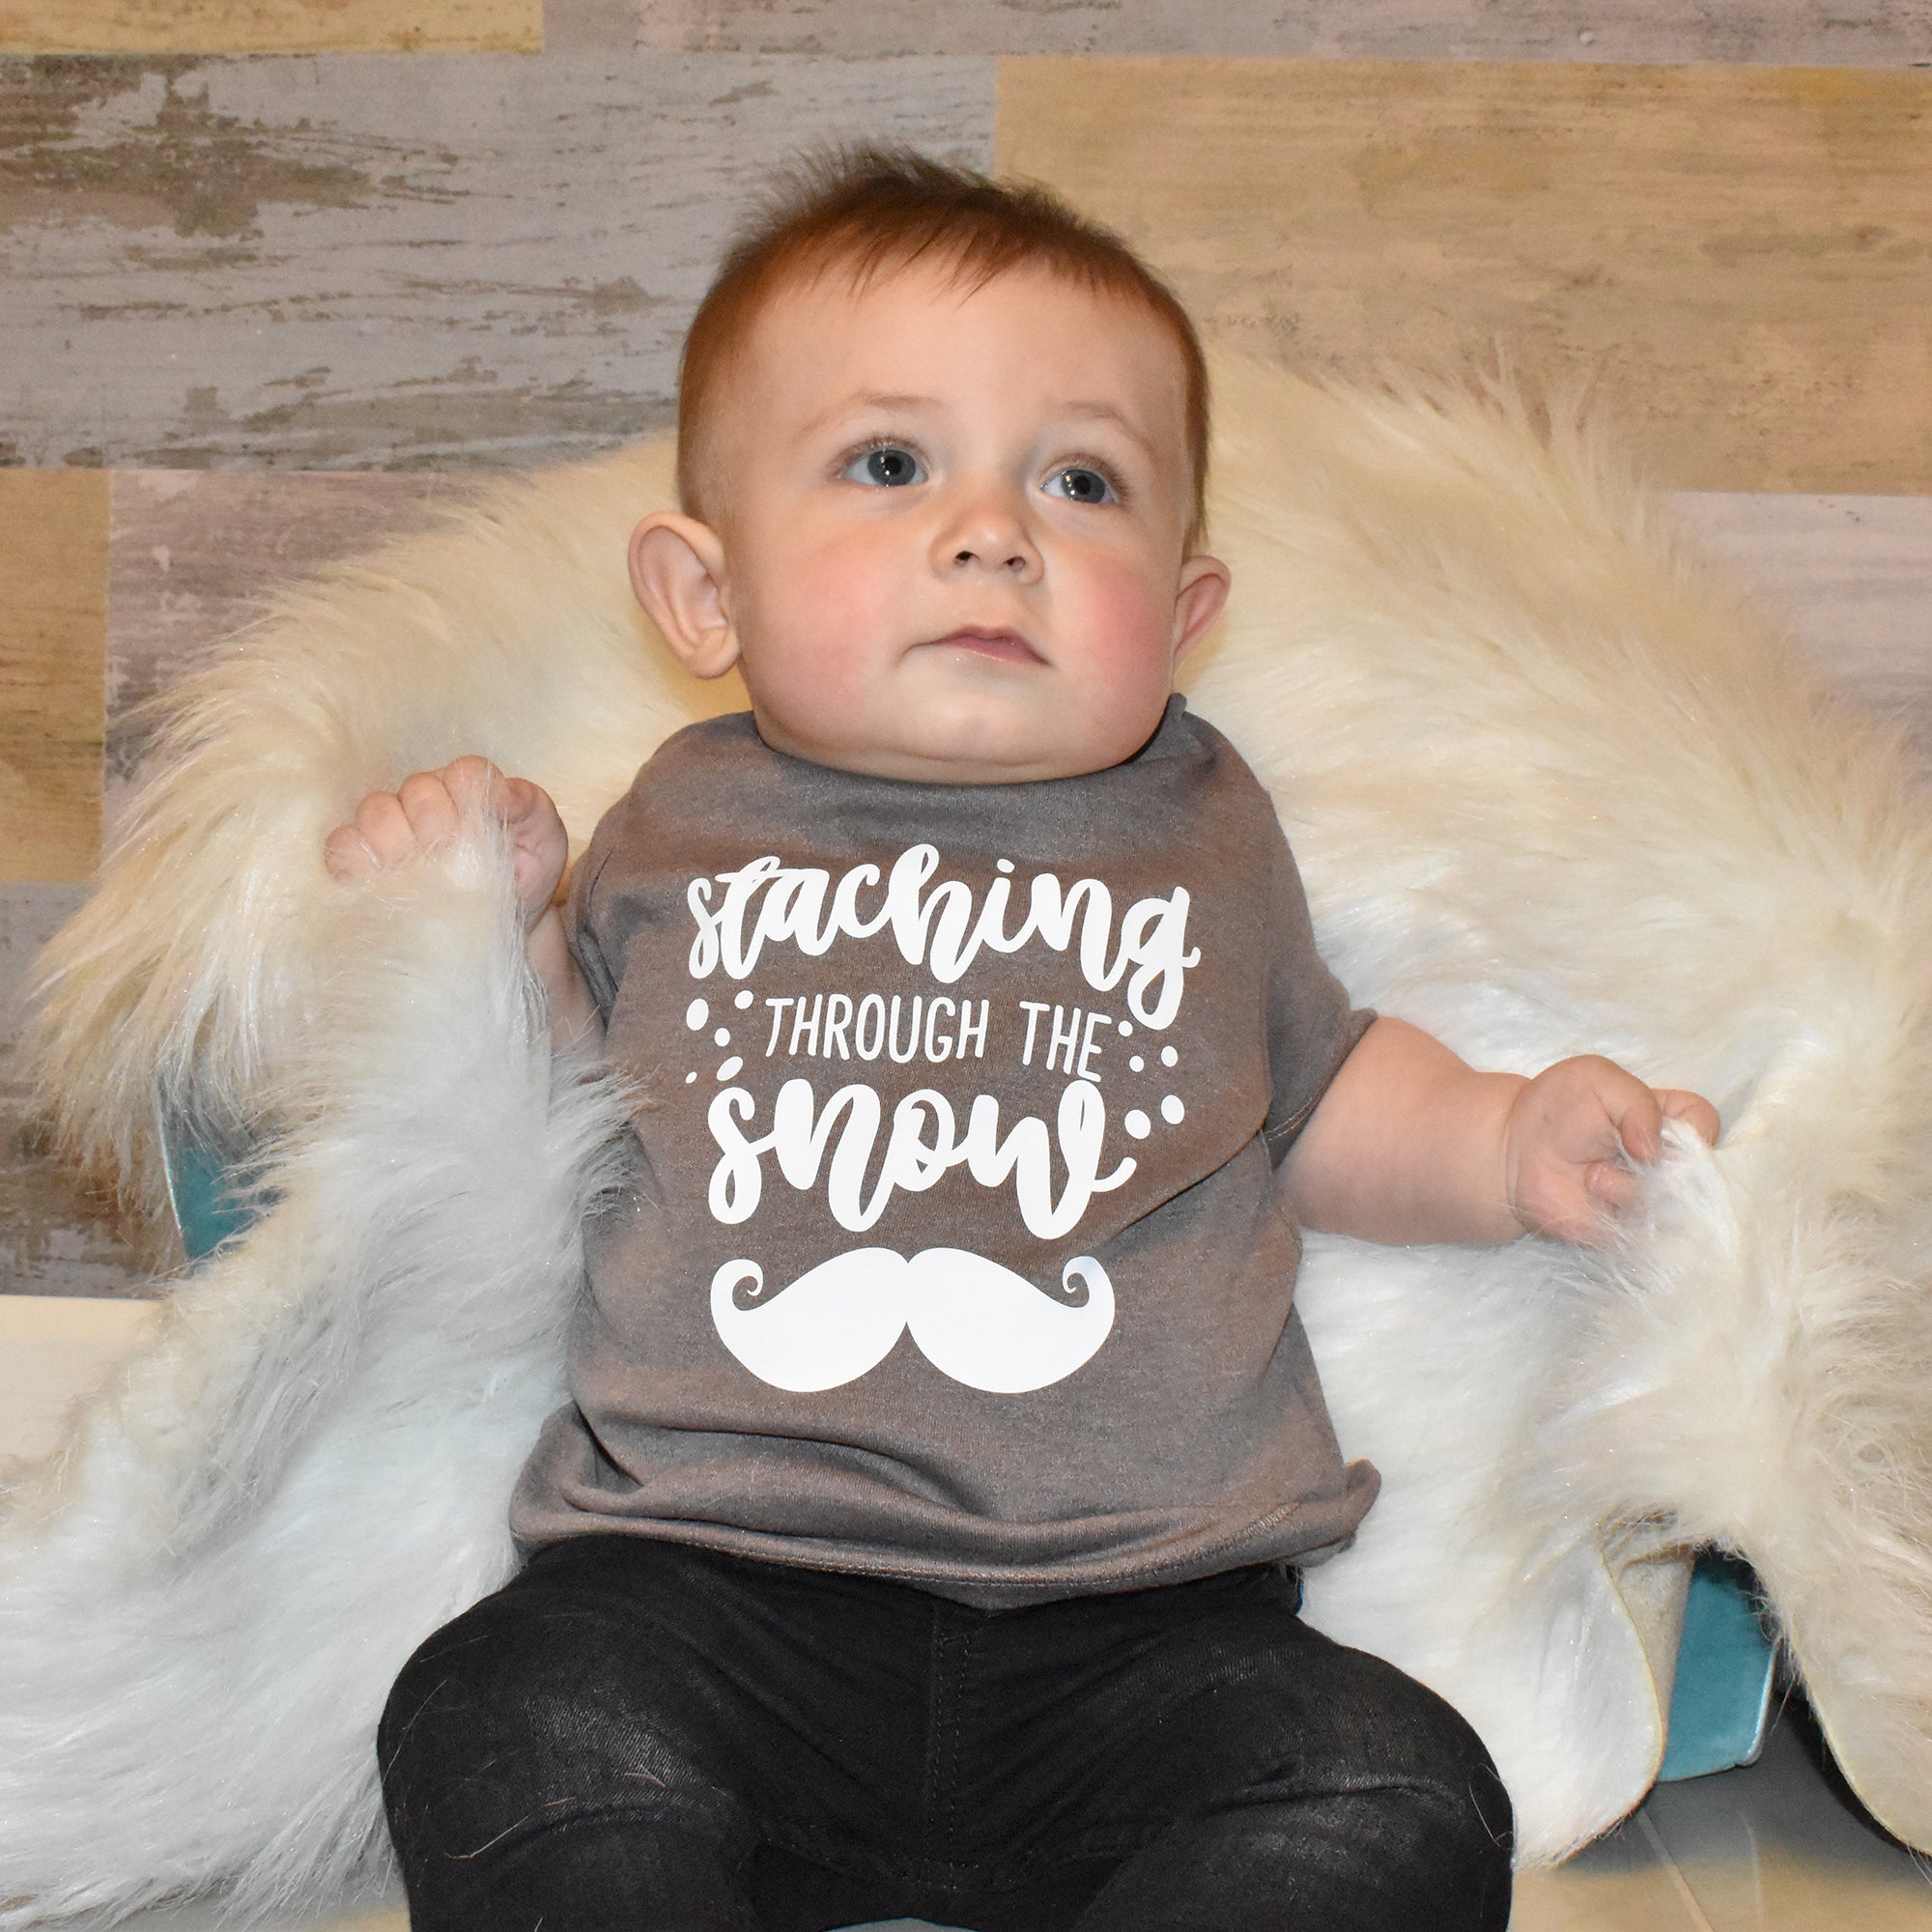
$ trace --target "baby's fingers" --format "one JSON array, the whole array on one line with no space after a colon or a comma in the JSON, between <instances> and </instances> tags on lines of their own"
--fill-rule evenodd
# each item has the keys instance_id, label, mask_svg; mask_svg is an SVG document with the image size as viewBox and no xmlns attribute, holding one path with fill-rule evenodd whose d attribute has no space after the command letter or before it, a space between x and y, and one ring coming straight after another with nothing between
<instances>
[{"instance_id":1,"label":"baby's fingers","mask_svg":"<svg viewBox=\"0 0 1932 1932\"><path fill-rule=\"evenodd\" d=\"M442 772L413 774L399 786L395 796L410 828L415 850L427 850L444 843L456 835L461 810Z\"/></svg>"},{"instance_id":2,"label":"baby's fingers","mask_svg":"<svg viewBox=\"0 0 1932 1932\"><path fill-rule=\"evenodd\" d=\"M1616 1213L1621 1213L1634 1206L1638 1197L1638 1186L1635 1177L1628 1170L1607 1162L1598 1162L1591 1165L1585 1172L1585 1187L1590 1196Z\"/></svg>"},{"instance_id":3,"label":"baby's fingers","mask_svg":"<svg viewBox=\"0 0 1932 1932\"><path fill-rule=\"evenodd\" d=\"M1600 1090L1600 1097L1614 1122L1618 1142L1629 1158L1639 1165L1651 1165L1661 1156L1662 1113L1658 1094L1641 1080L1607 1062L1611 1078Z\"/></svg>"},{"instance_id":4,"label":"baby's fingers","mask_svg":"<svg viewBox=\"0 0 1932 1932\"><path fill-rule=\"evenodd\" d=\"M1721 1130L1720 1117L1713 1104L1699 1094L1680 1090L1658 1090L1657 1094L1664 1118L1685 1121L1709 1146L1716 1146Z\"/></svg>"},{"instance_id":5,"label":"baby's fingers","mask_svg":"<svg viewBox=\"0 0 1932 1932\"><path fill-rule=\"evenodd\" d=\"M506 779L494 762L480 754L466 754L450 762L438 773L428 775L442 783L455 814L483 815L486 811L513 819L519 815L511 801L515 782Z\"/></svg>"},{"instance_id":6,"label":"baby's fingers","mask_svg":"<svg viewBox=\"0 0 1932 1932\"><path fill-rule=\"evenodd\" d=\"M382 868L383 863L355 824L342 824L331 831L325 841L324 854L326 870L338 881L353 882L363 878Z\"/></svg>"},{"instance_id":7,"label":"baby's fingers","mask_svg":"<svg viewBox=\"0 0 1932 1932\"><path fill-rule=\"evenodd\" d=\"M364 869L384 868L402 865L416 855L424 841L398 793L371 792L358 803L351 826L338 830L355 832L366 848L373 863Z\"/></svg>"}]
</instances>

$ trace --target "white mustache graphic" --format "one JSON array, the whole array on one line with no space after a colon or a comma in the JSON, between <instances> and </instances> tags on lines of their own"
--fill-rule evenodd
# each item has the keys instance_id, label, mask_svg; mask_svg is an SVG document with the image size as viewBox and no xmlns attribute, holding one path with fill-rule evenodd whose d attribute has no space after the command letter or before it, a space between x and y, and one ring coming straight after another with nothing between
<instances>
[{"instance_id":1,"label":"white mustache graphic","mask_svg":"<svg viewBox=\"0 0 1932 1932\"><path fill-rule=\"evenodd\" d=\"M1085 1290L1081 1303L1068 1305L990 1259L957 1248L932 1248L906 1259L889 1248L867 1247L834 1256L756 1306L740 1306L735 1292L749 1283L753 1296L762 1296L764 1271L749 1259L727 1262L714 1273L710 1299L714 1322L726 1347L750 1372L771 1385L796 1392L819 1392L858 1378L882 1361L907 1328L927 1360L955 1381L990 1393L1021 1393L1046 1386L1074 1373L1101 1347L1114 1322L1115 1299L1109 1276L1095 1260L1082 1255L1064 1264L1062 1286Z\"/></svg>"}]
</instances>

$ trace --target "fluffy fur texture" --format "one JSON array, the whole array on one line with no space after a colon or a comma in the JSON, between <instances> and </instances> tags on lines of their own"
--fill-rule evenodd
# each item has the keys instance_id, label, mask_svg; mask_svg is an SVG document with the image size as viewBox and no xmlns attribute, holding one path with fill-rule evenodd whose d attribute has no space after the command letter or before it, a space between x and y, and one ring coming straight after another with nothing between
<instances>
[{"instance_id":1,"label":"fluffy fur texture","mask_svg":"<svg viewBox=\"0 0 1932 1932\"><path fill-rule=\"evenodd\" d=\"M1380 1465L1386 1490L1352 1550L1309 1577L1311 1615L1435 1683L1483 1730L1517 1798L1524 1859L1550 1860L1609 1825L1648 1787L1662 1745L1657 1684L1639 1634L1662 1567L1695 1541L1727 1542L1756 1562L1843 1765L1878 1814L1913 1843L1932 1844L1932 1565L1926 1558L1932 1339L1923 1288L1932 1167L1932 834L1893 740L1820 696L1766 627L1693 559L1585 431L1537 425L1512 398L1332 393L1260 367L1222 366L1214 527L1236 601L1192 689L1271 785L1303 865L1325 951L1357 994L1497 1066L1595 1047L1720 1102L1724 1150L1678 1149L1623 1248L1592 1257L1527 1240L1494 1252L1313 1242L1300 1293L1345 1446ZM491 840L355 894L322 874L320 838L366 787L476 749L553 789L578 840L667 728L736 698L682 681L628 598L622 539L668 492L668 452L653 448L496 491L450 525L302 593L177 689L167 739L93 900L49 950L42 1064L69 1143L154 1198L153 1094L212 1123L273 1131L269 1209L244 1241L177 1289L157 1339L78 1420L61 1457L15 1479L0 1526L0 1926L211 1886L247 1906L318 1902L386 1871L370 1752L376 1712L403 1655L507 1570L506 1492L559 1380L558 1321L578 1277L577 1221L619 1109L596 1079L549 1065Z\"/></svg>"}]
</instances>

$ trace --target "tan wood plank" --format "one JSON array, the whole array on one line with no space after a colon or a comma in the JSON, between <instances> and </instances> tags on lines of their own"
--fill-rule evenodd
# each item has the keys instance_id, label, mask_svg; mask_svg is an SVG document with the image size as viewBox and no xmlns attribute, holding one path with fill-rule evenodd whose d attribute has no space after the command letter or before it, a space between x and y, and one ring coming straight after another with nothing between
<instances>
[{"instance_id":1,"label":"tan wood plank","mask_svg":"<svg viewBox=\"0 0 1932 1932\"><path fill-rule=\"evenodd\" d=\"M537 51L543 44L543 0L0 0L0 53L246 53L333 51Z\"/></svg>"},{"instance_id":2,"label":"tan wood plank","mask_svg":"<svg viewBox=\"0 0 1932 1932\"><path fill-rule=\"evenodd\" d=\"M100 472L0 470L0 880L82 881L90 877L98 857L101 777L109 479Z\"/></svg>"},{"instance_id":3,"label":"tan wood plank","mask_svg":"<svg viewBox=\"0 0 1932 1932\"><path fill-rule=\"evenodd\" d=\"M1932 282L1932 72L1756 68L1014 58L1001 62L998 153L1001 167L1046 180L1142 245L1211 327L1318 368L1368 375L1386 363L1458 366L1499 344L1535 380L1574 381L1597 374L1663 482L1678 488L1918 494L1932 490L1932 342L1925 298Z\"/></svg>"},{"instance_id":4,"label":"tan wood plank","mask_svg":"<svg viewBox=\"0 0 1932 1932\"><path fill-rule=\"evenodd\" d=\"M939 52L1166 54L1600 61L1661 63L1711 61L1810 65L1901 65L1932 57L1932 13L1923 0L1728 0L1724 6L1661 7L1656 0L1600 0L1586 9L1565 0L1312 0L1287 8L1277 0L956 0L938 11L926 0L632 0L639 43L673 48L863 55L905 51Z\"/></svg>"},{"instance_id":5,"label":"tan wood plank","mask_svg":"<svg viewBox=\"0 0 1932 1932\"><path fill-rule=\"evenodd\" d=\"M444 467L534 462L609 446L669 421L681 334L725 240L777 164L802 147L859 137L905 141L984 165L991 153L993 64L978 58L854 60L628 54L364 56L227 61L0 63L0 462L185 468L241 462L301 468Z\"/></svg>"}]
</instances>

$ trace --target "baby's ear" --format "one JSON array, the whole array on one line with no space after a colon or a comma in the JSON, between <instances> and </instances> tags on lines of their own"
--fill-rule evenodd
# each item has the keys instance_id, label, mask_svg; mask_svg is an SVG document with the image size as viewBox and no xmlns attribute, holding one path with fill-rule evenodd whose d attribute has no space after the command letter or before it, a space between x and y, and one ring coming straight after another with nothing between
<instances>
[{"instance_id":1,"label":"baby's ear","mask_svg":"<svg viewBox=\"0 0 1932 1932\"><path fill-rule=\"evenodd\" d=\"M687 669L700 678L715 678L729 670L738 659L738 643L724 599L724 553L722 541L712 527L682 514L666 511L647 516L635 528L629 546L630 578L636 596Z\"/></svg>"},{"instance_id":2,"label":"baby's ear","mask_svg":"<svg viewBox=\"0 0 1932 1932\"><path fill-rule=\"evenodd\" d=\"M1175 665L1179 665L1221 613L1231 587L1231 573L1221 560L1206 554L1193 554L1183 561L1176 602L1173 645Z\"/></svg>"}]
</instances>

